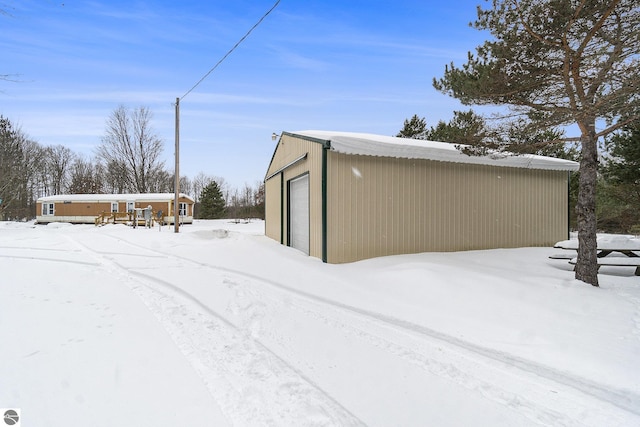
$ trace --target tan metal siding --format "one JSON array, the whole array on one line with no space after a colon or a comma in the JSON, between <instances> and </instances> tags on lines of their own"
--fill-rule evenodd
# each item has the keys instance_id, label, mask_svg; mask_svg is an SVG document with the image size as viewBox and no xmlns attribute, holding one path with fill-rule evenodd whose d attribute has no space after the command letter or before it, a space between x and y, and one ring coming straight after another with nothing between
<instances>
[{"instance_id":1,"label":"tan metal siding","mask_svg":"<svg viewBox=\"0 0 640 427\"><path fill-rule=\"evenodd\" d=\"M328 236L328 262L348 262L378 256L429 251L447 251L528 246L545 246L567 237L567 172L521 169L417 160L347 155L330 152L328 158Z\"/></svg>"},{"instance_id":2,"label":"tan metal siding","mask_svg":"<svg viewBox=\"0 0 640 427\"><path fill-rule=\"evenodd\" d=\"M287 244L288 224L286 199L287 195L287 181L309 172L310 249L310 256L322 258L322 153L323 147L320 143L293 137L289 135L283 135L279 142L266 175L267 177L307 153L307 158L289 167L282 171L285 194L285 203L280 211L280 186L273 184L265 185L265 198L266 208L270 212L266 218L265 228L269 231L267 236L280 241L280 219L282 217L284 244ZM276 179L279 174L267 180L267 183Z\"/></svg>"},{"instance_id":3,"label":"tan metal siding","mask_svg":"<svg viewBox=\"0 0 640 427\"><path fill-rule=\"evenodd\" d=\"M282 177L279 173L265 182L265 235L281 243L281 234L282 230L281 223L281 210L282 204L281 189Z\"/></svg>"}]
</instances>

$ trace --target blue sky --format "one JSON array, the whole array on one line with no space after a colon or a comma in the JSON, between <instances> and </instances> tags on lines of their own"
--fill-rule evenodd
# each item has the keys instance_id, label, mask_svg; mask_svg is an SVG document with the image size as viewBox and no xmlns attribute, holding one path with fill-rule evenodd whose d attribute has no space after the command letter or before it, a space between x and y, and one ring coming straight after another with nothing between
<instances>
[{"instance_id":1,"label":"blue sky","mask_svg":"<svg viewBox=\"0 0 640 427\"><path fill-rule=\"evenodd\" d=\"M281 0L280 4L224 62L192 92L180 101L180 174L192 178L200 172L223 177L234 188L262 181L275 146L270 137L273 132L315 129L395 135L402 127L404 120L415 114L426 117L428 125L452 118L452 111L469 108L434 90L431 83L452 60L459 65L465 61L468 53L489 36L469 27L482 0L463 0L450 2L354 0ZM257 21L276 0L190 1L90 1L6 0L1 4L11 15L0 15L2 60L0 74L17 74L18 83L0 81L0 113L20 126L26 134L43 145L61 144L90 159L104 135L106 119L119 104L131 108L146 106L153 112L152 126L165 143L164 156L168 170L174 170L174 100L184 95Z\"/></svg>"}]
</instances>

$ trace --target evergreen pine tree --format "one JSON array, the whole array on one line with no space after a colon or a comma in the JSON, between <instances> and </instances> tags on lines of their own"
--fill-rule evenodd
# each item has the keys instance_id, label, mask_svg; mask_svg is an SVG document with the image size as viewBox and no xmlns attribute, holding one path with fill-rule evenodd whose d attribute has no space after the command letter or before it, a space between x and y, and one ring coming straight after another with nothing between
<instances>
[{"instance_id":1,"label":"evergreen pine tree","mask_svg":"<svg viewBox=\"0 0 640 427\"><path fill-rule=\"evenodd\" d=\"M411 118L404 121L404 126L402 130L396 135L398 137L416 139L426 139L424 136L426 129L426 122L425 117L421 118L414 114Z\"/></svg>"},{"instance_id":2,"label":"evergreen pine tree","mask_svg":"<svg viewBox=\"0 0 640 427\"><path fill-rule=\"evenodd\" d=\"M442 79L434 79L434 88L458 99L463 105L484 105L509 106L508 111L496 114L505 122L519 117L529 120L532 128L545 129L574 125L580 135L562 138L562 142L580 142L581 151L578 201L576 206L578 222L578 248L575 278L598 287L596 200L596 188L598 173L598 141L638 118L638 76L640 72L638 57L638 43L640 39L640 17L637 0L624 0L579 2L567 0L493 0L490 9L478 8L478 18L472 26L491 33L489 40L476 48L476 54L469 53L466 64L446 66ZM561 141L546 141L551 145Z\"/></svg>"},{"instance_id":3,"label":"evergreen pine tree","mask_svg":"<svg viewBox=\"0 0 640 427\"><path fill-rule=\"evenodd\" d=\"M640 195L640 120L625 127L621 132L614 134L606 143L611 158L606 164L604 171L605 175L616 184L626 184L634 188L633 192Z\"/></svg>"},{"instance_id":4,"label":"evergreen pine tree","mask_svg":"<svg viewBox=\"0 0 640 427\"><path fill-rule=\"evenodd\" d=\"M205 187L202 191L200 199L200 218L205 219L215 219L224 217L226 209L224 197L218 184L214 181L213 181Z\"/></svg>"},{"instance_id":5,"label":"evergreen pine tree","mask_svg":"<svg viewBox=\"0 0 640 427\"><path fill-rule=\"evenodd\" d=\"M621 131L611 136L606 142L610 157L605 161L603 169L604 184L606 188L601 192L598 200L599 208L598 225L606 230L627 233L640 234L640 213L637 208L640 204L640 120L627 126Z\"/></svg>"}]
</instances>

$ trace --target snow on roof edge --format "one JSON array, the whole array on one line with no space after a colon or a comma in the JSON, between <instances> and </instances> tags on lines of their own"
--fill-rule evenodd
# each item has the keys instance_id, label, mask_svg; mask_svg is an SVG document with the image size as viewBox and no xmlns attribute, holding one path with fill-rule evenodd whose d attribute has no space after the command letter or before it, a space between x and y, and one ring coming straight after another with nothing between
<instances>
[{"instance_id":1,"label":"snow on roof edge","mask_svg":"<svg viewBox=\"0 0 640 427\"><path fill-rule=\"evenodd\" d=\"M454 144L434 141L418 140L364 133L306 130L304 131L291 132L292 135L299 135L329 141L332 150L341 153L346 154L415 159L424 159L437 161L533 169L575 171L579 169L579 163L568 160L529 154L518 155L511 153L500 153L495 156L469 156L458 150Z\"/></svg>"},{"instance_id":2,"label":"snow on roof edge","mask_svg":"<svg viewBox=\"0 0 640 427\"><path fill-rule=\"evenodd\" d=\"M138 201L156 201L173 200L175 197L174 193L132 193L130 194L65 194L41 197L37 199L37 202L58 201L89 201L93 202ZM193 198L181 192L179 196L194 202Z\"/></svg>"}]
</instances>

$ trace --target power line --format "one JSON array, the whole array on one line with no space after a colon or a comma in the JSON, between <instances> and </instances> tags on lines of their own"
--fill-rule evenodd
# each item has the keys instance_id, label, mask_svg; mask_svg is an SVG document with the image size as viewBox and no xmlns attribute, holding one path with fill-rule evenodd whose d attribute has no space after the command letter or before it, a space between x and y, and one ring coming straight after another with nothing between
<instances>
[{"instance_id":1,"label":"power line","mask_svg":"<svg viewBox=\"0 0 640 427\"><path fill-rule=\"evenodd\" d=\"M278 0L275 3L258 21L223 57L190 89L180 98L176 98L175 109L175 146L174 197L173 216L175 233L179 233L179 199L180 195L179 191L180 187L179 160L179 137L180 133L179 118L180 117L179 110L180 100L184 98L190 93L216 69L250 34L276 7L281 2Z\"/></svg>"},{"instance_id":2,"label":"power line","mask_svg":"<svg viewBox=\"0 0 640 427\"><path fill-rule=\"evenodd\" d=\"M203 81L233 52L250 34L255 28L259 26L262 21L275 9L280 2L280 0L277 0L275 3L258 21L223 57L199 80L196 84L183 95L180 99L183 99L199 85Z\"/></svg>"}]
</instances>

